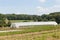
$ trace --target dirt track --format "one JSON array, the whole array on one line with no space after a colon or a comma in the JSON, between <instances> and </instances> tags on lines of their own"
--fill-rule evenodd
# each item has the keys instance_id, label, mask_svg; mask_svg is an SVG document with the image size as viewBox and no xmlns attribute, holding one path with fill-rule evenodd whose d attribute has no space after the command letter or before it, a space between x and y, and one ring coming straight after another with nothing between
<instances>
[{"instance_id":1,"label":"dirt track","mask_svg":"<svg viewBox=\"0 0 60 40\"><path fill-rule=\"evenodd\" d=\"M31 35L36 34L38 34L36 33L41 34L47 33L51 32L49 33L59 31L57 30L51 30L49 31L45 31L37 32L33 32L29 33L21 34L9 35L10 36L22 35L26 35L33 34ZM0 31L1 32L9 32L18 31L22 31L20 30L9 30L7 31ZM0 37L2 37L1 35ZM6 37L5 35L4 37Z\"/></svg>"}]
</instances>

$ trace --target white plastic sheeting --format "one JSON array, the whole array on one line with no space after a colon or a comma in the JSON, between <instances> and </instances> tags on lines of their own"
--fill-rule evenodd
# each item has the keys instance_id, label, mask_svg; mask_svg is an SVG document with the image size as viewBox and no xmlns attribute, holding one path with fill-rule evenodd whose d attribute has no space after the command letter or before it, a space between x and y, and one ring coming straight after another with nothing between
<instances>
[{"instance_id":1,"label":"white plastic sheeting","mask_svg":"<svg viewBox=\"0 0 60 40\"><path fill-rule=\"evenodd\" d=\"M16 23L12 23L11 26L13 28L19 28L21 26L25 26L36 25L57 25L57 23L53 21L49 21L51 22L24 22Z\"/></svg>"}]
</instances>

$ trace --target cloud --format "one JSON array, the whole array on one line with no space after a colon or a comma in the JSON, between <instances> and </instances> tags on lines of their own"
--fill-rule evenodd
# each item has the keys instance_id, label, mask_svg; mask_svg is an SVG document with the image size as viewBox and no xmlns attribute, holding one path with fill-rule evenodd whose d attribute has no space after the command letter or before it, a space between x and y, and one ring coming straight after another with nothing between
<instances>
[{"instance_id":1,"label":"cloud","mask_svg":"<svg viewBox=\"0 0 60 40\"><path fill-rule=\"evenodd\" d=\"M40 15L43 14L48 14L54 12L60 12L60 5L54 5L54 6L46 8L47 7L37 7L37 11Z\"/></svg>"},{"instance_id":2,"label":"cloud","mask_svg":"<svg viewBox=\"0 0 60 40\"><path fill-rule=\"evenodd\" d=\"M60 5L55 5L52 7L50 7L50 11L53 12L60 12Z\"/></svg>"},{"instance_id":3,"label":"cloud","mask_svg":"<svg viewBox=\"0 0 60 40\"><path fill-rule=\"evenodd\" d=\"M45 3L47 1L45 0L38 0L42 3Z\"/></svg>"},{"instance_id":4,"label":"cloud","mask_svg":"<svg viewBox=\"0 0 60 40\"><path fill-rule=\"evenodd\" d=\"M49 13L49 9L44 7L37 7L37 13L40 15L44 14L48 14Z\"/></svg>"},{"instance_id":5,"label":"cloud","mask_svg":"<svg viewBox=\"0 0 60 40\"><path fill-rule=\"evenodd\" d=\"M41 7L37 7L37 10L41 12L48 10L47 8Z\"/></svg>"}]
</instances>

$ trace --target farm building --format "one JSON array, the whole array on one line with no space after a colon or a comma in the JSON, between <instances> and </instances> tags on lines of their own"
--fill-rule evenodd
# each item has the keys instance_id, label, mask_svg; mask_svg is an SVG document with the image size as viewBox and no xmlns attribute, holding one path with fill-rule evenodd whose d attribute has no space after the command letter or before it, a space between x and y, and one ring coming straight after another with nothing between
<instances>
[{"instance_id":1,"label":"farm building","mask_svg":"<svg viewBox=\"0 0 60 40\"><path fill-rule=\"evenodd\" d=\"M13 28L19 28L21 26L29 26L33 25L31 26L36 25L57 25L57 23L53 21L48 21L50 22L24 22L16 23L12 23L11 26Z\"/></svg>"}]
</instances>

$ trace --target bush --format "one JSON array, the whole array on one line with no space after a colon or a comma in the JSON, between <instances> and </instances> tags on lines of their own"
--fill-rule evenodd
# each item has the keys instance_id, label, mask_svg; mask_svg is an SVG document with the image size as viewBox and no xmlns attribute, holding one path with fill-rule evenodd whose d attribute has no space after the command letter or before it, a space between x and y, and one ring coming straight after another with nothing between
<instances>
[{"instance_id":1,"label":"bush","mask_svg":"<svg viewBox=\"0 0 60 40\"><path fill-rule=\"evenodd\" d=\"M6 20L0 20L0 27L10 27L11 23L8 19L8 21Z\"/></svg>"},{"instance_id":2,"label":"bush","mask_svg":"<svg viewBox=\"0 0 60 40\"><path fill-rule=\"evenodd\" d=\"M10 20L7 25L9 28L11 24Z\"/></svg>"}]
</instances>

